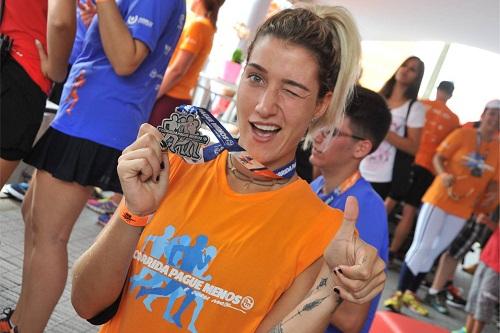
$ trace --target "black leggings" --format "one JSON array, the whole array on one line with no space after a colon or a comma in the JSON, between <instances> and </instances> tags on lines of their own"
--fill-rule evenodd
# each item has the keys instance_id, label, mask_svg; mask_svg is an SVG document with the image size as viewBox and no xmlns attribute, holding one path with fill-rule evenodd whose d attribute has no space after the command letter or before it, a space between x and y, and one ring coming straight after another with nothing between
<instances>
[{"instance_id":1,"label":"black leggings","mask_svg":"<svg viewBox=\"0 0 500 333\"><path fill-rule=\"evenodd\" d=\"M415 294L420 285L425 277L427 273L419 273L416 275L413 274L405 262L404 261L400 271L400 273L398 286L398 290L403 292L409 290Z\"/></svg>"}]
</instances>

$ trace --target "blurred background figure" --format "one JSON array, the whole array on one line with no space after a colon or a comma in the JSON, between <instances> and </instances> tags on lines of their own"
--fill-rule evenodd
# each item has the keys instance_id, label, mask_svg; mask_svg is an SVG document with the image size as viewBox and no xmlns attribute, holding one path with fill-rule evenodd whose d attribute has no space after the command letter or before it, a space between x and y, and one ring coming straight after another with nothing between
<instances>
[{"instance_id":1,"label":"blurred background figure","mask_svg":"<svg viewBox=\"0 0 500 333\"><path fill-rule=\"evenodd\" d=\"M435 260L451 243L460 231L475 208L476 203L486 193L498 191L498 159L499 147L497 131L498 132L500 107L493 108L488 106L478 129L459 128L451 133L439 146L434 157L433 162L437 176L423 197L423 205L419 215L413 241L407 253L401 271L397 291L393 296L384 302L385 307L394 311L400 311L401 306L405 305L420 315L428 315L428 311L415 296L416 292L425 276L431 269ZM447 296L443 293L434 293L430 291L428 297L428 302L435 302L437 298L443 298Z\"/></svg>"},{"instance_id":2,"label":"blurred background figure","mask_svg":"<svg viewBox=\"0 0 500 333\"><path fill-rule=\"evenodd\" d=\"M426 100L422 102L425 108L425 121L414 163L411 167L410 180L410 185L407 191L400 197L391 197L392 193L385 201L387 213L390 214L398 202L403 202L402 215L398 222L392 238L389 251L391 259L397 253L407 238L413 226L416 212L420 206L422 197L434 179L434 169L432 165L432 159L437 148L443 139L452 131L460 126L458 117L450 110L446 104L453 94L454 86L452 82L448 81L442 81L438 86L436 96L436 100Z\"/></svg>"},{"instance_id":3,"label":"blurred background figure","mask_svg":"<svg viewBox=\"0 0 500 333\"><path fill-rule=\"evenodd\" d=\"M22 209L25 223L25 242L21 292L12 320L22 332L42 332L64 288L68 270L67 243L74 225L95 186L121 193L121 187L116 170L118 158L122 150L134 140L142 123L146 122L149 117L162 76L152 74L163 73L182 30L185 16L185 2L181 0L164 1L156 0L152 1L126 0L116 3L112 0L97 0L97 14L93 17L85 34L83 46L72 67L62 93L59 109L53 122L24 160L36 168L30 188L26 194ZM66 71L67 58L62 63ZM69 51L74 42L71 38L69 45ZM70 13L76 17L74 7Z\"/></svg>"},{"instance_id":4,"label":"blurred background figure","mask_svg":"<svg viewBox=\"0 0 500 333\"><path fill-rule=\"evenodd\" d=\"M160 125L162 120L169 117L176 107L183 104L192 104L191 99L191 94L197 83L199 75L211 51L214 35L216 31L216 26L219 9L223 4L225 0L193 0L191 7L193 15L188 17L180 39L163 78L149 122L154 126Z\"/></svg>"},{"instance_id":5,"label":"blurred background figure","mask_svg":"<svg viewBox=\"0 0 500 333\"><path fill-rule=\"evenodd\" d=\"M0 111L0 190L19 163L30 151L39 128L42 122L46 99L50 91L53 81L62 81L66 78L67 63L75 32L75 16L70 14L75 12L75 3L64 0L21 1L11 0L6 0L1 3L0 30L1 86ZM47 55L44 50L50 51ZM56 28L53 23L58 23Z\"/></svg>"},{"instance_id":6,"label":"blurred background figure","mask_svg":"<svg viewBox=\"0 0 500 333\"><path fill-rule=\"evenodd\" d=\"M458 330L453 331L452 333L481 333L484 327L492 318L499 300L500 261L499 255L500 251L499 243L500 239L498 221L493 221L485 215L480 215L478 223L496 225L495 230L486 245L481 255L479 265L474 276L470 289L465 310L468 314L465 326Z\"/></svg>"},{"instance_id":7,"label":"blurred background figure","mask_svg":"<svg viewBox=\"0 0 500 333\"><path fill-rule=\"evenodd\" d=\"M418 147L420 140L421 130L424 124L425 110L422 104L416 100L424 72L424 63L417 57L413 56L406 59L381 89L380 93L386 100L392 115L392 122L390 130L385 139L376 151L366 157L361 163L360 168L362 176L368 181L384 200L390 194L398 196L409 181L403 174L398 180L393 182L393 175L401 169L394 166L397 159L406 158L407 163L404 167L409 167Z\"/></svg>"}]
</instances>

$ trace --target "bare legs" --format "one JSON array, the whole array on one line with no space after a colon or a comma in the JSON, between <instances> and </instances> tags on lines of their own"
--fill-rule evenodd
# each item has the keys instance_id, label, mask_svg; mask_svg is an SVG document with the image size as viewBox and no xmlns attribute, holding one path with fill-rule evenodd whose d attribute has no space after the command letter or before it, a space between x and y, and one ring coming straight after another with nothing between
<instances>
[{"instance_id":1,"label":"bare legs","mask_svg":"<svg viewBox=\"0 0 500 333\"><path fill-rule=\"evenodd\" d=\"M25 199L22 210L25 223L25 248L23 268L23 278L21 294L14 314L13 320L22 332L43 332L50 316L61 295L65 285L68 267L67 244L73 227L91 192L91 188L72 183L62 181L55 178L45 171L37 170L33 177L32 182Z\"/></svg>"},{"instance_id":2,"label":"bare legs","mask_svg":"<svg viewBox=\"0 0 500 333\"><path fill-rule=\"evenodd\" d=\"M473 315L471 314L470 314L467 316L466 327L467 332L474 333L481 333L485 325L485 323L481 321L474 319Z\"/></svg>"},{"instance_id":3,"label":"bare legs","mask_svg":"<svg viewBox=\"0 0 500 333\"><path fill-rule=\"evenodd\" d=\"M15 161L6 160L1 158L0 159L0 189L3 187L11 175L12 173L20 162L19 160Z\"/></svg>"},{"instance_id":4,"label":"bare legs","mask_svg":"<svg viewBox=\"0 0 500 333\"><path fill-rule=\"evenodd\" d=\"M455 271L459 261L454 258L446 251L445 253L441 255L438 267L433 281L432 288L436 290L442 290L444 287L447 281L452 280Z\"/></svg>"}]
</instances>

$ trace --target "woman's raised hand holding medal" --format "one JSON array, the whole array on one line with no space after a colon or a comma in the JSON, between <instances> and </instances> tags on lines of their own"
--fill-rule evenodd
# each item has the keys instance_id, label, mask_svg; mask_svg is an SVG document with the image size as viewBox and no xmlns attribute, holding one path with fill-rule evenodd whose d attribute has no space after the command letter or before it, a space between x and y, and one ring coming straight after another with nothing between
<instances>
[{"instance_id":1,"label":"woman's raised hand holding medal","mask_svg":"<svg viewBox=\"0 0 500 333\"><path fill-rule=\"evenodd\" d=\"M134 214L140 216L144 216L154 213L158 207L167 190L168 184L169 163L168 154L162 152L159 144L163 137L159 131L154 127L148 124L143 124L140 128L136 141L126 148L119 159L117 169L123 191L125 203L129 211Z\"/></svg>"}]
</instances>

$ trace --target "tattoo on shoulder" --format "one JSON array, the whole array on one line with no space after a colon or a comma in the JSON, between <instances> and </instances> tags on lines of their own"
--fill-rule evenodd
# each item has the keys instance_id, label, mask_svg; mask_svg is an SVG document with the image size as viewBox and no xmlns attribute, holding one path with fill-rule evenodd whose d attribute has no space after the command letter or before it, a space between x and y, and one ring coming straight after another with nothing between
<instances>
[{"instance_id":1,"label":"tattoo on shoulder","mask_svg":"<svg viewBox=\"0 0 500 333\"><path fill-rule=\"evenodd\" d=\"M269 333L283 333L283 330L282 323L278 323L275 327L273 327Z\"/></svg>"}]
</instances>

